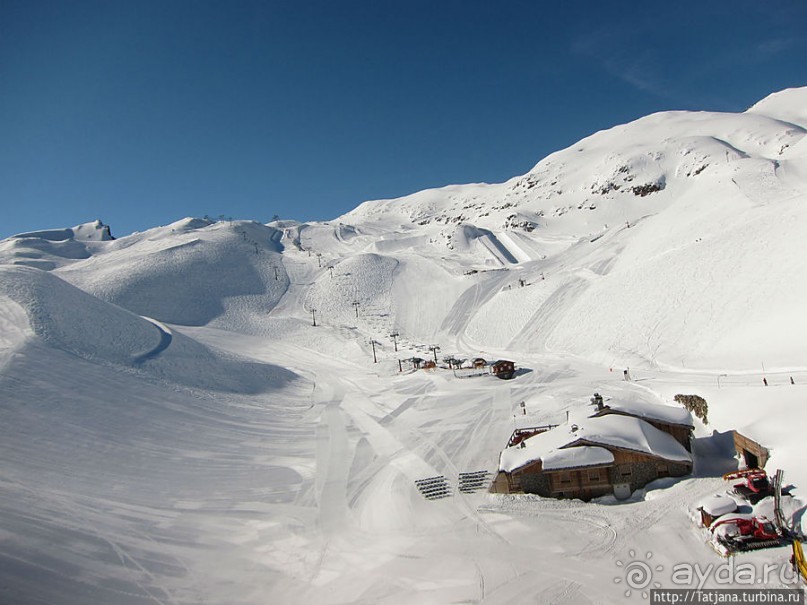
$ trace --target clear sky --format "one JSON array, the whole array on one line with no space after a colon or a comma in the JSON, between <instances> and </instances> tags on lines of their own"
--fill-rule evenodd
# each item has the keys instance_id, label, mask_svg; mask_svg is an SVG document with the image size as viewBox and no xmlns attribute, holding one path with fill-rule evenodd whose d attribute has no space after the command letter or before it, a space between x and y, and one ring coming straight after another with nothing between
<instances>
[{"instance_id":1,"label":"clear sky","mask_svg":"<svg viewBox=\"0 0 807 605\"><path fill-rule=\"evenodd\" d=\"M301 220L331 220L368 199L396 197L430 187L469 182L497 182L525 172L545 156L596 131L664 109L741 111L773 91L807 84L807 3L803 0L592 1L362 0L211 1L199 0L0 0L0 237L31 230L70 226L100 218L119 236L189 216L222 215L267 222L273 215Z\"/></svg>"}]
</instances>

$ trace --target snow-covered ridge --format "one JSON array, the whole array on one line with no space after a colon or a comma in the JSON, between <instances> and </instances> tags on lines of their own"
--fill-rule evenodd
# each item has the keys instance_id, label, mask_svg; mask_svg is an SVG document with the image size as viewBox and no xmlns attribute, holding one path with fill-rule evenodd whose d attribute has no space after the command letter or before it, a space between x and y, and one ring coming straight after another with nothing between
<instances>
[{"instance_id":1,"label":"snow-covered ridge","mask_svg":"<svg viewBox=\"0 0 807 605\"><path fill-rule=\"evenodd\" d=\"M338 220L349 223L368 223L380 221L399 221L403 225L450 225L467 221L493 228L532 228L579 208L594 209L615 197L625 202L636 196L643 197L702 175L707 171L720 171L723 165L749 159L776 161L789 157L804 137L807 120L803 116L805 89L794 89L772 95L742 114L678 111L662 112L594 134L542 160L527 174L500 184L455 185L420 192L398 199L366 202Z\"/></svg>"},{"instance_id":2,"label":"snow-covered ridge","mask_svg":"<svg viewBox=\"0 0 807 605\"><path fill-rule=\"evenodd\" d=\"M60 242L69 240L82 241L106 241L113 240L109 226L103 224L100 220L79 225L72 228L58 229L29 232L16 235L13 239L36 239L54 242Z\"/></svg>"},{"instance_id":3,"label":"snow-covered ridge","mask_svg":"<svg viewBox=\"0 0 807 605\"><path fill-rule=\"evenodd\" d=\"M806 88L774 94L742 114L664 111L593 135L540 161L528 174L500 184L459 185L420 192L404 198L365 203L332 223L279 222L273 225L188 219L116 240L86 241L103 231L99 223L67 230L26 234L0 243L0 261L57 271L63 279L104 300L157 320L189 325L217 324L248 331L267 331L267 312L276 306L292 283L287 270L293 254L302 253L331 268L328 281L319 280L301 301L305 309L318 308L343 322L355 311L353 301L372 308L388 324L423 340L436 339L446 330L476 346L525 351L549 349L585 357L599 363L685 365L709 368L730 357L736 369L757 366L760 356L781 367L792 363L807 335L803 322L796 321L803 293L792 285L807 282L806 267L799 260L807 218L803 210L807 181L807 149L800 117ZM777 332L784 318L791 323L786 337L760 338ZM349 267L361 257L365 267L357 272ZM753 352L740 344L751 340L759 344ZM423 286L434 281L443 292Z\"/></svg>"},{"instance_id":4,"label":"snow-covered ridge","mask_svg":"<svg viewBox=\"0 0 807 605\"><path fill-rule=\"evenodd\" d=\"M753 105L746 113L753 113L788 122L807 128L807 88L790 88L770 95Z\"/></svg>"}]
</instances>

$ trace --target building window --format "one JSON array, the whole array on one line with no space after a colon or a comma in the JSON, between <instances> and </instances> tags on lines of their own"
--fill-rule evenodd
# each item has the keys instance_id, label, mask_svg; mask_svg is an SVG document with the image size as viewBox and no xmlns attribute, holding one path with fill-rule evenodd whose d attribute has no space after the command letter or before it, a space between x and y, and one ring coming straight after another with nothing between
<instances>
[{"instance_id":1,"label":"building window","mask_svg":"<svg viewBox=\"0 0 807 605\"><path fill-rule=\"evenodd\" d=\"M667 465L665 464L659 464L657 467L657 473L658 477L665 477L669 476L669 469Z\"/></svg>"},{"instance_id":2,"label":"building window","mask_svg":"<svg viewBox=\"0 0 807 605\"><path fill-rule=\"evenodd\" d=\"M564 472L560 473L560 482L563 483L571 483L572 481L571 473L569 472Z\"/></svg>"},{"instance_id":3,"label":"building window","mask_svg":"<svg viewBox=\"0 0 807 605\"><path fill-rule=\"evenodd\" d=\"M588 471L588 477L589 481L599 481L600 479L600 474L599 470L592 470Z\"/></svg>"},{"instance_id":4,"label":"building window","mask_svg":"<svg viewBox=\"0 0 807 605\"><path fill-rule=\"evenodd\" d=\"M620 478L624 480L628 480L632 478L632 468L629 466L625 466L620 469L619 474L620 474Z\"/></svg>"}]
</instances>

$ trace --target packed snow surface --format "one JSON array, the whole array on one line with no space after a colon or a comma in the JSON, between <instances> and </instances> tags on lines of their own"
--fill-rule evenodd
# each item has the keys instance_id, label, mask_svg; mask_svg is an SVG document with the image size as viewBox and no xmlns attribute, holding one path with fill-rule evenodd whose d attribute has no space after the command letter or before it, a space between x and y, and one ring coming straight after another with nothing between
<instances>
[{"instance_id":1,"label":"packed snow surface","mask_svg":"<svg viewBox=\"0 0 807 605\"><path fill-rule=\"evenodd\" d=\"M783 468L792 495L782 507L793 526L805 530L803 495L807 323L803 319L807 280L803 235L807 232L807 89L792 89L769 96L744 113L666 112L602 131L542 160L528 173L499 184L454 185L397 199L366 202L335 221L318 223L184 220L116 239L102 222L21 234L0 244L0 602L79 604L452 603L613 603L625 600L628 563L653 557L655 583L676 588L669 572L679 562L715 567L724 563L689 517L699 501L730 488L720 477L737 466L730 430L736 429L772 449L768 469ZM690 456L670 437L627 416L590 417L592 392L601 392L609 405L668 406L668 417L684 419L674 395L698 394L708 402L708 423L696 418L692 477L657 480L622 504L609 497L588 503L485 492L501 460L540 453L550 465L605 460L597 443L656 452L678 461ZM478 357L516 361L513 381L447 368ZM786 547L740 555L751 566L789 565ZM527 440L525 448L505 448L514 429L552 424L557 428ZM438 369L415 370L412 358L437 360ZM754 508L772 517L772 506L764 500ZM789 586L778 573L766 586ZM721 586L713 574L704 580L706 587ZM585 447L560 447L584 437Z\"/></svg>"}]
</instances>

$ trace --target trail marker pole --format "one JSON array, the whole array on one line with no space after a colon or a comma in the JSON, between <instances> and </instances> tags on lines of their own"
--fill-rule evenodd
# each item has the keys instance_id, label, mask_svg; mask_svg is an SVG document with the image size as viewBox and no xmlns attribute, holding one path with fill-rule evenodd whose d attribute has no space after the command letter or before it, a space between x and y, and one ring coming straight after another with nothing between
<instances>
[{"instance_id":1,"label":"trail marker pole","mask_svg":"<svg viewBox=\"0 0 807 605\"><path fill-rule=\"evenodd\" d=\"M316 327L317 325L315 315L315 309L312 308L311 312L312 314L312 318L313 326Z\"/></svg>"},{"instance_id":2,"label":"trail marker pole","mask_svg":"<svg viewBox=\"0 0 807 605\"><path fill-rule=\"evenodd\" d=\"M389 335L393 338L394 344L394 349L396 353L398 351L397 342L397 338L401 335L396 331Z\"/></svg>"},{"instance_id":3,"label":"trail marker pole","mask_svg":"<svg viewBox=\"0 0 807 605\"><path fill-rule=\"evenodd\" d=\"M376 348L375 350L376 341L375 341L371 339L370 342L370 343L372 346L374 363L377 363Z\"/></svg>"},{"instance_id":4,"label":"trail marker pole","mask_svg":"<svg viewBox=\"0 0 807 605\"><path fill-rule=\"evenodd\" d=\"M359 301L355 301L351 304L355 307L356 318L358 318L359 317L358 310L360 303Z\"/></svg>"}]
</instances>

